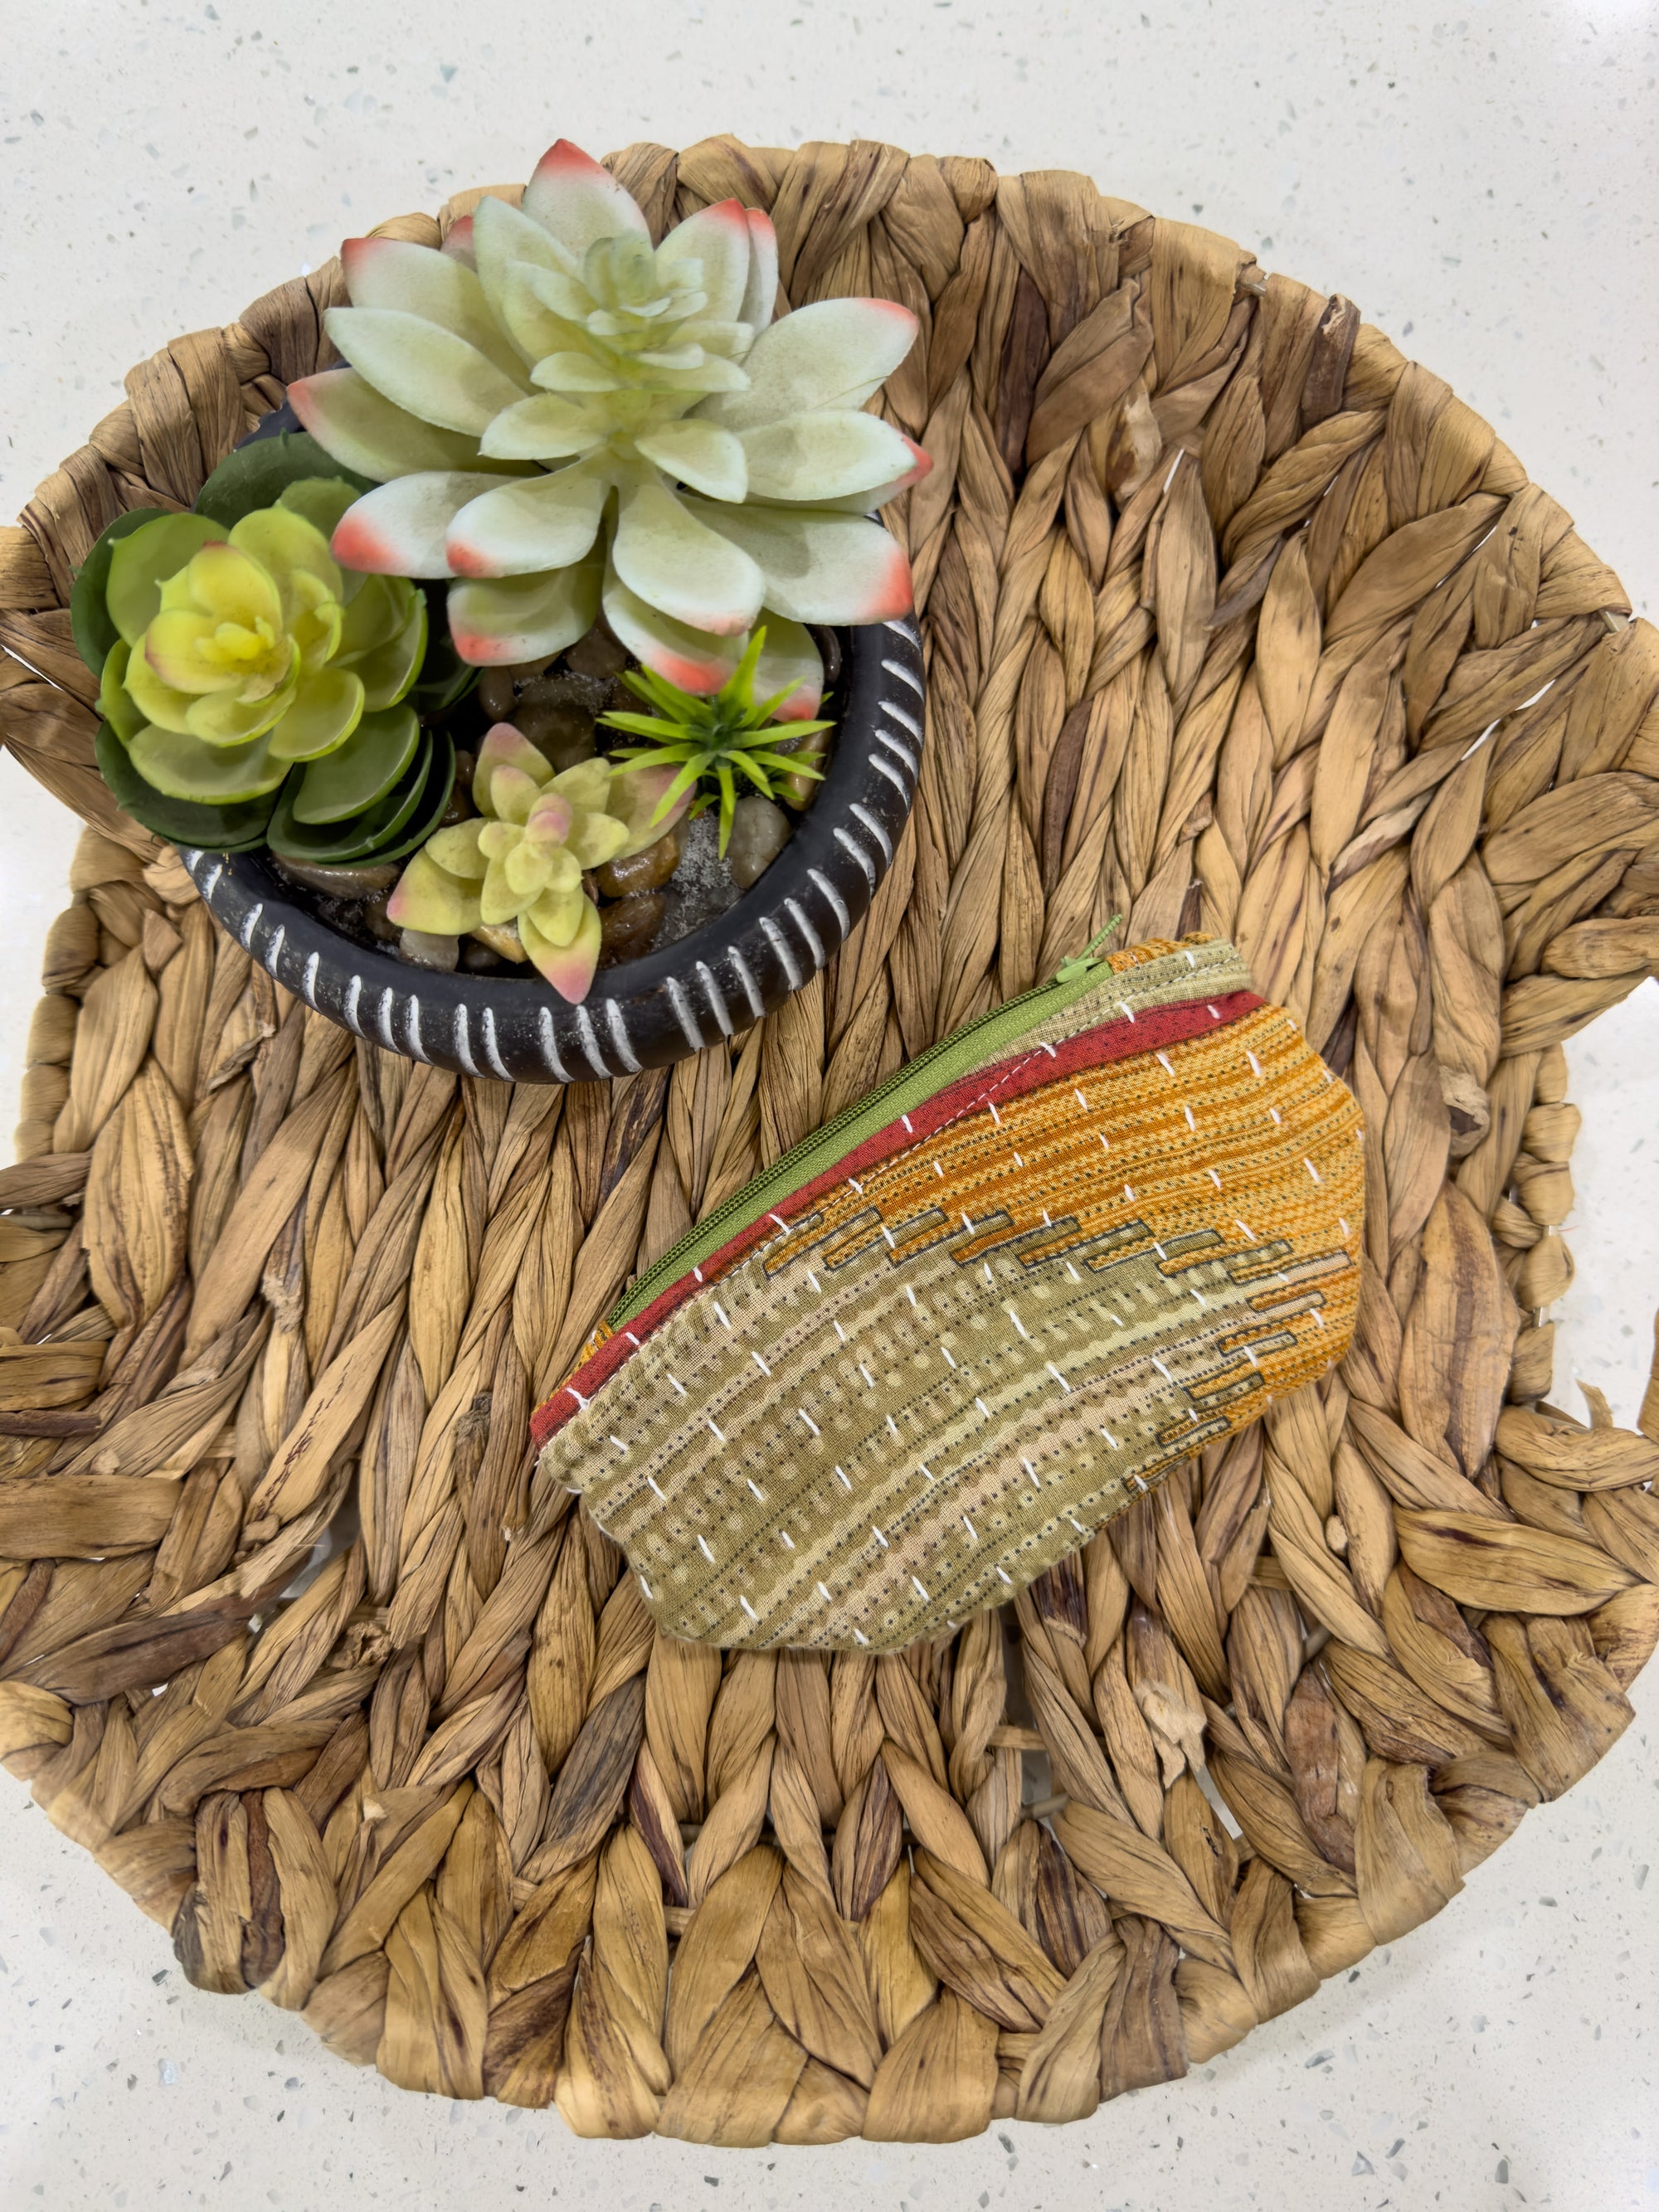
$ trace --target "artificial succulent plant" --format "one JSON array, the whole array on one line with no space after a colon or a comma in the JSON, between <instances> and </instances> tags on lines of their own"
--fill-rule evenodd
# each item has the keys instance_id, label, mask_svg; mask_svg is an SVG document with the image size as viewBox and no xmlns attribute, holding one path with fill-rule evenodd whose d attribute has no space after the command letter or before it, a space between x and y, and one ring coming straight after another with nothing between
<instances>
[{"instance_id":1,"label":"artificial succulent plant","mask_svg":"<svg viewBox=\"0 0 1659 2212\"><path fill-rule=\"evenodd\" d=\"M424 593L408 580L342 570L329 551L328 535L358 490L339 477L295 477L270 504L248 507L239 495L246 468L226 466L203 488L204 512L127 514L102 535L77 576L71 611L77 643L100 683L99 765L119 805L172 842L228 851L265 846L313 866L399 857L435 827L453 782L453 749L422 730L410 696L422 672L428 626Z\"/></svg>"},{"instance_id":2,"label":"artificial succulent plant","mask_svg":"<svg viewBox=\"0 0 1659 2212\"><path fill-rule=\"evenodd\" d=\"M584 881L586 872L646 849L672 827L690 802L684 793L664 802L672 770L635 778L618 775L604 758L593 758L556 774L544 754L508 723L493 726L478 750L471 794L478 815L438 830L410 860L387 906L388 920L402 929L435 938L473 934L507 957L529 961L565 1000L577 1004L586 996L600 954L600 919Z\"/></svg>"},{"instance_id":3,"label":"artificial succulent plant","mask_svg":"<svg viewBox=\"0 0 1659 2212\"><path fill-rule=\"evenodd\" d=\"M343 464L377 483L339 522L332 548L343 566L385 574L450 579L449 625L462 659L478 664L522 662L568 647L604 611L617 635L643 664L686 690L714 693L733 675L756 623L765 620L784 719L811 718L823 692L822 665L805 623L862 623L904 614L912 600L902 550L868 512L926 472L927 456L865 406L914 343L915 316L888 301L844 299L811 304L774 323L778 252L770 220L732 198L694 214L653 246L641 209L601 167L562 139L542 159L519 204L487 196L438 249L382 238L349 241L342 256L351 305L327 312L327 333L349 364L291 385L289 402L317 440Z\"/></svg>"},{"instance_id":4,"label":"artificial succulent plant","mask_svg":"<svg viewBox=\"0 0 1659 2212\"><path fill-rule=\"evenodd\" d=\"M118 633L101 668L100 706L141 777L167 798L217 805L252 799L277 788L296 762L315 760L346 744L365 715L392 708L414 685L425 648L427 620L423 595L404 578L343 572L331 554L326 530L351 499L351 487L310 481L287 488L276 505L246 514L228 530L202 514L156 516L112 546L105 605Z\"/></svg>"},{"instance_id":5,"label":"artificial succulent plant","mask_svg":"<svg viewBox=\"0 0 1659 2212\"><path fill-rule=\"evenodd\" d=\"M688 692L651 671L626 672L622 681L656 711L648 714L614 709L599 718L605 725L647 741L618 753L618 775L667 775L656 810L664 820L677 804L688 801L693 818L714 805L719 809L719 854L726 856L738 797L738 779L768 800L798 779L817 782L823 773L806 750L779 750L781 743L799 748L805 738L832 728L830 720L814 719L779 724L783 694L757 699L757 669L763 665L768 630L756 628L736 671L718 692L708 696Z\"/></svg>"}]
</instances>

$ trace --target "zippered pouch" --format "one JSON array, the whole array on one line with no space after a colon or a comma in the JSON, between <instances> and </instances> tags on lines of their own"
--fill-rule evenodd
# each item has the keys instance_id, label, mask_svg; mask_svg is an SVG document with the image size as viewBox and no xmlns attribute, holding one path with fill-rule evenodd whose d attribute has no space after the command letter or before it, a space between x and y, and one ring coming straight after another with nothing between
<instances>
[{"instance_id":1,"label":"zippered pouch","mask_svg":"<svg viewBox=\"0 0 1659 2212\"><path fill-rule=\"evenodd\" d=\"M1240 956L1223 940L1194 937L1067 963L1053 979L946 1037L751 1181L635 1281L532 1425L543 1470L575 1492L626 1553L648 1606L667 1634L725 1645L893 1650L947 1631L1032 1580L1199 1450L1246 1425L1342 1357L1352 1334L1358 1293L1364 1170L1359 1109L1285 1012L1257 997Z\"/></svg>"}]
</instances>

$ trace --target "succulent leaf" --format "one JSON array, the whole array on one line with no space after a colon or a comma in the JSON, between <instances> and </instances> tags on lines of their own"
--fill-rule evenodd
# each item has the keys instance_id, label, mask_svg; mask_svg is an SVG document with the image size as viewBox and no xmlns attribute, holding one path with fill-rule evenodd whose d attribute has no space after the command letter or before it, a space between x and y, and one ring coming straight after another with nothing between
<instances>
[{"instance_id":1,"label":"succulent leaf","mask_svg":"<svg viewBox=\"0 0 1659 2212\"><path fill-rule=\"evenodd\" d=\"M568 1002L579 1005L587 995L597 968L601 943L601 924L596 906L584 897L575 928L568 942L561 944L545 932L542 924L550 921L557 927L558 920L538 908L520 915L519 922L520 937L528 956L546 981Z\"/></svg>"},{"instance_id":2,"label":"succulent leaf","mask_svg":"<svg viewBox=\"0 0 1659 2212\"><path fill-rule=\"evenodd\" d=\"M904 477L915 468L913 447L902 433L877 416L856 410L824 410L787 416L779 422L744 430L735 438L744 457L749 489L760 499L817 502L860 494L867 498L873 489Z\"/></svg>"},{"instance_id":3,"label":"succulent leaf","mask_svg":"<svg viewBox=\"0 0 1659 2212\"><path fill-rule=\"evenodd\" d=\"M306 429L342 464L378 482L428 471L451 471L477 465L478 446L477 436L440 428L386 398L353 367L321 371L288 386L288 400Z\"/></svg>"},{"instance_id":4,"label":"succulent leaf","mask_svg":"<svg viewBox=\"0 0 1659 2212\"><path fill-rule=\"evenodd\" d=\"M465 575L490 577L532 574L566 568L585 558L593 545L610 488L609 472L600 466L577 462L552 474L501 484L471 501L451 522L446 548L453 572Z\"/></svg>"},{"instance_id":5,"label":"succulent leaf","mask_svg":"<svg viewBox=\"0 0 1659 2212\"><path fill-rule=\"evenodd\" d=\"M354 308L400 312L416 316L466 341L514 381L522 374L524 363L497 324L477 274L457 259L409 242L382 238L362 238L346 240L341 250L343 270Z\"/></svg>"},{"instance_id":6,"label":"succulent leaf","mask_svg":"<svg viewBox=\"0 0 1659 2212\"><path fill-rule=\"evenodd\" d=\"M295 810L301 798L313 789L316 780L335 773L328 762L291 775L280 793L267 836L270 847L288 858L324 866L349 865L366 859L400 860L423 844L434 831L447 805L453 780L453 746L443 732L419 732L416 752L406 771L381 799L354 814L330 823L313 823L301 819ZM401 716L395 709L386 726L394 732Z\"/></svg>"},{"instance_id":7,"label":"succulent leaf","mask_svg":"<svg viewBox=\"0 0 1659 2212\"><path fill-rule=\"evenodd\" d=\"M544 155L524 191L523 210L580 261L594 242L632 235L648 242L648 232L642 215L630 196L601 166L568 140L560 139Z\"/></svg>"},{"instance_id":8,"label":"succulent leaf","mask_svg":"<svg viewBox=\"0 0 1659 2212\"><path fill-rule=\"evenodd\" d=\"M299 779L292 806L296 821L310 825L347 822L376 806L398 784L414 762L421 743L420 723L411 709L365 714L346 741L307 767Z\"/></svg>"},{"instance_id":9,"label":"succulent leaf","mask_svg":"<svg viewBox=\"0 0 1659 2212\"><path fill-rule=\"evenodd\" d=\"M524 395L524 386L469 341L419 317L403 311L335 307L325 313L325 322L330 338L384 397L441 428L478 436L497 412Z\"/></svg>"},{"instance_id":10,"label":"succulent leaf","mask_svg":"<svg viewBox=\"0 0 1659 2212\"><path fill-rule=\"evenodd\" d=\"M410 597L423 602L419 593L410 594L401 588L401 580L390 575L362 574L351 577L356 588L345 611L338 651L342 658L356 659L374 652L396 637L409 617Z\"/></svg>"},{"instance_id":11,"label":"succulent leaf","mask_svg":"<svg viewBox=\"0 0 1659 2212\"><path fill-rule=\"evenodd\" d=\"M456 516L483 493L497 488L501 479L477 471L435 471L397 477L368 492L349 510L334 531L331 547L340 564L354 570L414 578L445 578L453 574L446 549L447 534Z\"/></svg>"},{"instance_id":12,"label":"succulent leaf","mask_svg":"<svg viewBox=\"0 0 1659 2212\"><path fill-rule=\"evenodd\" d=\"M95 741L95 757L100 773L120 810L170 842L222 852L256 849L264 843L275 799L273 793L223 806L165 797L137 772L126 747L106 721L100 726Z\"/></svg>"},{"instance_id":13,"label":"succulent leaf","mask_svg":"<svg viewBox=\"0 0 1659 2212\"><path fill-rule=\"evenodd\" d=\"M424 660L428 641L428 614L423 595L414 592L401 629L392 639L351 656L342 656L361 678L364 687L366 711L377 713L391 708L406 698L416 684Z\"/></svg>"},{"instance_id":14,"label":"succulent leaf","mask_svg":"<svg viewBox=\"0 0 1659 2212\"><path fill-rule=\"evenodd\" d=\"M294 509L279 505L246 515L232 528L228 543L246 564L270 579L276 588L279 621L290 629L301 613L313 611L324 599L338 605L343 599L343 584L340 570L330 554L328 542L316 526ZM207 597L193 572L191 589L199 599ZM303 588L307 579L322 590L311 592ZM198 560L208 561L214 549L205 549Z\"/></svg>"},{"instance_id":15,"label":"succulent leaf","mask_svg":"<svg viewBox=\"0 0 1659 2212\"><path fill-rule=\"evenodd\" d=\"M655 769L647 765L631 774L613 773L607 809L627 830L627 841L614 857L626 858L647 848L676 825L688 811L691 803L689 789L669 799L670 786L676 781L672 769Z\"/></svg>"},{"instance_id":16,"label":"succulent leaf","mask_svg":"<svg viewBox=\"0 0 1659 2212\"><path fill-rule=\"evenodd\" d=\"M126 690L125 679L131 650L124 640L118 639L106 657L100 678L98 710L124 744L130 744L137 731L145 726L143 717Z\"/></svg>"},{"instance_id":17,"label":"succulent leaf","mask_svg":"<svg viewBox=\"0 0 1659 2212\"><path fill-rule=\"evenodd\" d=\"M556 392L544 391L504 410L492 420L481 441L481 450L492 458L544 460L568 458L587 453L604 442L604 428L587 411Z\"/></svg>"},{"instance_id":18,"label":"succulent leaf","mask_svg":"<svg viewBox=\"0 0 1659 2212\"><path fill-rule=\"evenodd\" d=\"M742 501L750 488L744 447L737 436L716 425L690 418L668 422L635 441L640 453L672 476L710 497L730 501Z\"/></svg>"},{"instance_id":19,"label":"succulent leaf","mask_svg":"<svg viewBox=\"0 0 1659 2212\"><path fill-rule=\"evenodd\" d=\"M694 214L667 234L654 258L659 275L695 267L697 284L706 297L702 313L716 320L734 321L739 318L746 293L751 258L750 240L745 210L736 198L729 198Z\"/></svg>"},{"instance_id":20,"label":"succulent leaf","mask_svg":"<svg viewBox=\"0 0 1659 2212\"><path fill-rule=\"evenodd\" d=\"M782 722L801 722L816 715L823 697L823 666L817 647L805 627L769 608L763 611L765 637L756 665L753 684L756 698L770 702L772 719Z\"/></svg>"},{"instance_id":21,"label":"succulent leaf","mask_svg":"<svg viewBox=\"0 0 1659 2212\"><path fill-rule=\"evenodd\" d=\"M448 617L455 648L464 661L482 665L511 664L550 656L573 644L591 628L600 609L601 568L595 559L565 568L503 579L470 580L454 585L448 597Z\"/></svg>"},{"instance_id":22,"label":"succulent leaf","mask_svg":"<svg viewBox=\"0 0 1659 2212\"><path fill-rule=\"evenodd\" d=\"M609 565L602 588L605 617L621 643L641 662L689 693L703 694L717 691L735 671L744 643L743 637L719 635L677 621L627 587Z\"/></svg>"},{"instance_id":23,"label":"succulent leaf","mask_svg":"<svg viewBox=\"0 0 1659 2212\"><path fill-rule=\"evenodd\" d=\"M425 850L445 872L467 881L482 881L489 862L480 849L479 840L483 824L475 819L440 830L428 840Z\"/></svg>"},{"instance_id":24,"label":"succulent leaf","mask_svg":"<svg viewBox=\"0 0 1659 2212\"><path fill-rule=\"evenodd\" d=\"M186 565L197 551L210 541L225 538L224 529L204 516L187 514L163 515L115 541L111 548L105 596L107 611L119 635L131 647L136 647L160 608L161 584Z\"/></svg>"},{"instance_id":25,"label":"succulent leaf","mask_svg":"<svg viewBox=\"0 0 1659 2212\"><path fill-rule=\"evenodd\" d=\"M477 890L471 883L447 873L424 848L411 856L387 904L387 917L398 927L437 934L463 934L477 927L483 916Z\"/></svg>"},{"instance_id":26,"label":"succulent leaf","mask_svg":"<svg viewBox=\"0 0 1659 2212\"><path fill-rule=\"evenodd\" d=\"M738 507L687 499L683 503L696 518L750 556L762 574L765 602L798 622L834 625L865 623L902 617L913 605L908 563L896 541L881 526L860 515L809 508Z\"/></svg>"},{"instance_id":27,"label":"succulent leaf","mask_svg":"<svg viewBox=\"0 0 1659 2212\"><path fill-rule=\"evenodd\" d=\"M751 428L819 409L859 410L908 354L919 328L915 314L896 303L874 299L840 299L809 304L763 329L744 362L749 387L740 394L721 395L703 404L700 412L732 429Z\"/></svg>"},{"instance_id":28,"label":"succulent leaf","mask_svg":"<svg viewBox=\"0 0 1659 2212\"><path fill-rule=\"evenodd\" d=\"M343 744L358 725L365 708L365 688L360 677L351 670L331 666L301 680L291 704L270 729L270 741L274 756L293 761L315 759Z\"/></svg>"},{"instance_id":29,"label":"succulent leaf","mask_svg":"<svg viewBox=\"0 0 1659 2212\"><path fill-rule=\"evenodd\" d=\"M498 771L514 769L539 787L550 780L550 766L546 758L513 724L504 722L493 725L477 752L471 796L481 814L492 819L501 818L504 811L493 796L494 779Z\"/></svg>"},{"instance_id":30,"label":"succulent leaf","mask_svg":"<svg viewBox=\"0 0 1659 2212\"><path fill-rule=\"evenodd\" d=\"M739 319L758 331L769 327L774 319L778 288L778 252L775 230L769 216L762 210L750 209L744 210L750 236L750 260L744 298L739 309Z\"/></svg>"},{"instance_id":31,"label":"succulent leaf","mask_svg":"<svg viewBox=\"0 0 1659 2212\"><path fill-rule=\"evenodd\" d=\"M472 217L471 245L476 265L486 294L499 313L501 289L508 268L514 264L573 274L580 266L579 258L555 241L546 228L521 209L493 196L480 201Z\"/></svg>"},{"instance_id":32,"label":"succulent leaf","mask_svg":"<svg viewBox=\"0 0 1659 2212\"><path fill-rule=\"evenodd\" d=\"M167 798L224 806L258 798L274 791L288 775L292 763L273 754L268 736L236 747L206 744L187 734L147 726L136 734L128 749L131 763L147 784Z\"/></svg>"},{"instance_id":33,"label":"succulent leaf","mask_svg":"<svg viewBox=\"0 0 1659 2212\"><path fill-rule=\"evenodd\" d=\"M754 621L763 599L763 573L744 550L723 538L697 518L690 503L674 495L661 483L625 486L611 554L618 576L630 590L676 620L702 629L728 635L747 629Z\"/></svg>"},{"instance_id":34,"label":"succulent leaf","mask_svg":"<svg viewBox=\"0 0 1659 2212\"><path fill-rule=\"evenodd\" d=\"M339 477L303 477L289 483L278 496L276 507L299 514L319 532L326 543L346 511L360 495L357 487ZM342 595L349 599L354 594L348 584Z\"/></svg>"}]
</instances>

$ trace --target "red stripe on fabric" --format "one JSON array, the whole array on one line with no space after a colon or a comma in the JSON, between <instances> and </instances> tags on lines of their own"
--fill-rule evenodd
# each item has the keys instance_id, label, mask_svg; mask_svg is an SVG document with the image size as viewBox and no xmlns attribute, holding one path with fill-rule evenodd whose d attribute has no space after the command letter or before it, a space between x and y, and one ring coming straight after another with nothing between
<instances>
[{"instance_id":1,"label":"red stripe on fabric","mask_svg":"<svg viewBox=\"0 0 1659 2212\"><path fill-rule=\"evenodd\" d=\"M1237 992L1210 999L1181 1001L1103 1024L971 1073L867 1139L835 1164L781 1201L783 1212L766 1212L702 1264L676 1281L592 1355L562 1387L537 1409L531 1424L538 1451L711 1276L726 1271L771 1235L775 1226L787 1225L830 1191L932 1137L972 1112L1025 1096L1054 1081L1218 1031L1264 1004L1254 992Z\"/></svg>"}]
</instances>

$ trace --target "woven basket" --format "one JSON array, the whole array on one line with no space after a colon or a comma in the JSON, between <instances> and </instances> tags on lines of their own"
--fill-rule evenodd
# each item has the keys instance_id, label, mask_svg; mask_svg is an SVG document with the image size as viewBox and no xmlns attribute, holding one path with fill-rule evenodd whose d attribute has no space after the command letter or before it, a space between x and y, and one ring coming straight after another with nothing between
<instances>
[{"instance_id":1,"label":"woven basket","mask_svg":"<svg viewBox=\"0 0 1659 2212\"><path fill-rule=\"evenodd\" d=\"M307 1013L212 927L175 860L112 812L92 765L92 691L63 612L76 561L125 506L183 504L247 426L321 361L335 264L156 356L0 544L0 707L12 750L89 823L49 949L15 1166L1 1180L0 1749L42 1805L163 1928L198 1986L295 2008L338 2053L411 2088L558 2108L578 2131L741 2143L969 2136L999 2114L1059 2121L1205 2060L1440 1909L1530 1808L1574 1784L1629 1721L1625 1690L1659 1637L1659 1398L1637 1435L1546 1408L1574 1128L1560 1042L1650 972L1659 942L1659 643L1556 504L1449 389L1358 319L1201 229L1149 216L1063 172L1017 178L871 144L759 151L720 138L682 154L636 146L613 163L658 226L731 192L773 211L789 301L874 291L915 307L924 335L885 401L937 465L893 512L913 561L930 665L930 732L915 817L870 915L825 972L750 1035L669 1070L569 1091L467 1082L381 1054ZM1368 1123L1367 1278L1358 1339L1340 1371L1170 1482L1006 1610L897 1658L719 1654L658 1639L614 1547L530 1468L526 1419L639 1261L910 1052L1050 968L1116 909L1133 935L1223 930L1358 1093ZM384 229L430 243L475 195Z\"/></svg>"}]
</instances>

